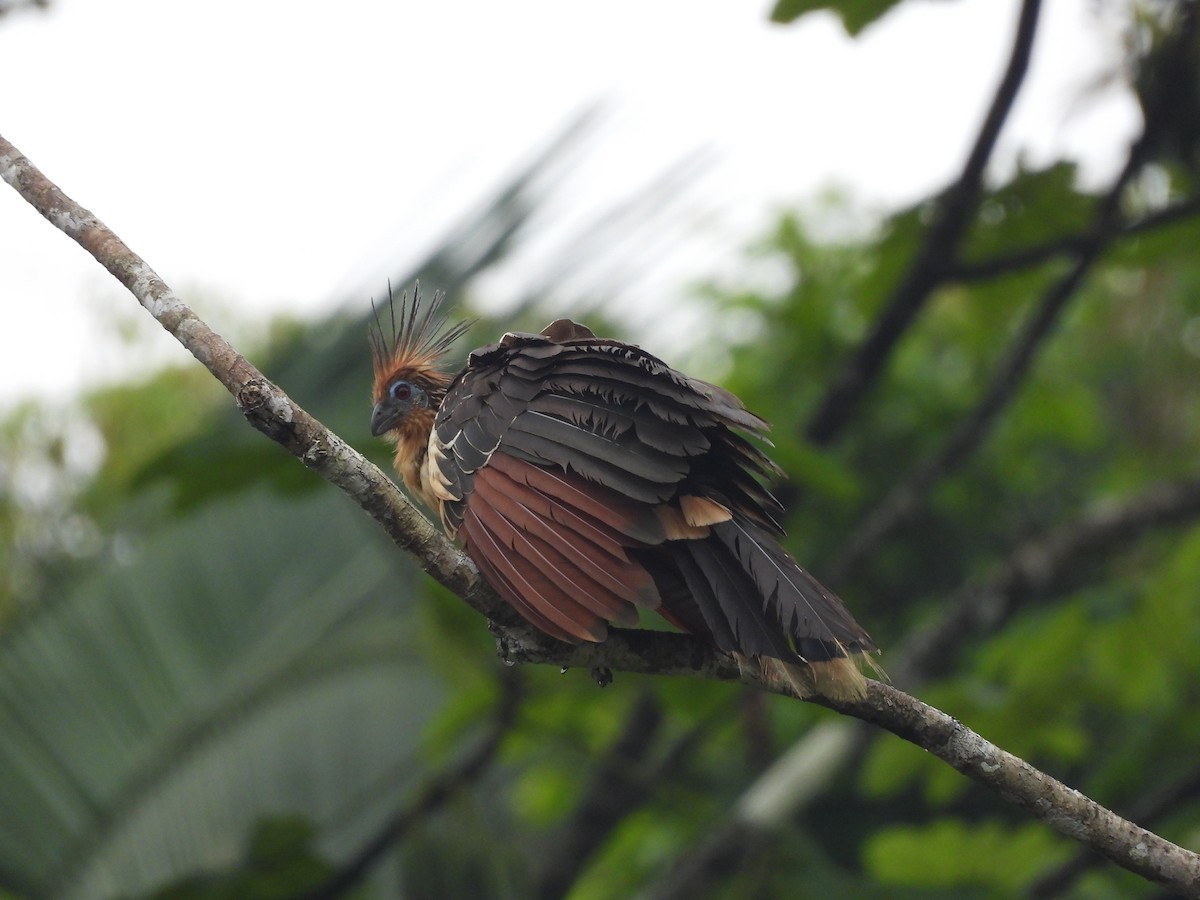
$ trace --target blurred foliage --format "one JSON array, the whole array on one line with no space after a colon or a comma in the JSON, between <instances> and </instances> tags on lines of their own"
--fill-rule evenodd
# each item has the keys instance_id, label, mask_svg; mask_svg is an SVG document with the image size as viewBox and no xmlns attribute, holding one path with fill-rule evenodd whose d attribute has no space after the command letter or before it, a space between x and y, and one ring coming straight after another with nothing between
<instances>
[{"instance_id":1,"label":"blurred foliage","mask_svg":"<svg viewBox=\"0 0 1200 900\"><path fill-rule=\"evenodd\" d=\"M0 0L0 20L2 20L11 13L24 10L39 10L44 11L50 8L50 0Z\"/></svg>"},{"instance_id":2,"label":"blurred foliage","mask_svg":"<svg viewBox=\"0 0 1200 900\"><path fill-rule=\"evenodd\" d=\"M322 887L474 746L501 704L503 670L484 622L455 598L430 583L354 507L242 422L207 374L192 368L97 392L66 411L23 407L0 424L0 798L0 897L291 897ZM819 575L866 513L972 411L1002 355L1044 291L1068 267L1070 243L1088 230L1099 201L1066 162L1018 170L987 190L963 249L968 263L984 263L1047 244L1063 246L991 277L947 282L937 291L847 430L828 448L806 442L803 427L834 373L863 338L922 243L934 198L893 214L853 238L815 239L822 222L846 217L848 200L784 214L747 255L744 280L703 289L713 328L690 349L695 375L719 379L775 424L773 454L800 490L788 516L791 550ZM837 586L886 652L939 616L952 589L987 578L1016 546L1073 522L1097 501L1126 499L1151 484L1196 477L1200 424L1200 225L1194 215L1119 240L1082 286L1012 403L966 464L937 483L926 504ZM523 671L518 712L489 766L452 784L437 805L414 819L346 897L535 897L565 835L586 832L594 779L635 712L649 701L657 723L617 762L635 797L574 872L574 900L628 897L657 882L673 861L709 837L766 767L830 713L720 684L624 676L602 691L583 672ZM999 744L1119 811L1197 776L1200 688L1200 530L1194 525L1158 530L1079 563L985 637L963 636L919 694ZM763 836L749 856L711 882L710 897L989 897L1021 894L1077 847L981 790L924 752L885 734L834 772L814 772L814 796L777 840ZM387 448L368 436L366 307L358 297L352 310L315 324L284 323L253 356L267 374L351 443L386 464ZM537 158L417 268L424 282L467 304L473 280L525 239L564 144ZM1125 205L1135 219L1195 193L1194 173L1177 143L1156 153ZM1110 866L1086 872L1065 889L1073 897L1153 896L1153 887ZM501 321L481 320L460 350L566 313L537 294ZM1193 848L1200 839L1200 812L1193 801L1143 823ZM836 9L855 32L895 4L858 2L778 5L776 17L790 19L816 6ZM1141 57L1151 59L1169 35L1137 20ZM654 350L657 336L620 333Z\"/></svg>"},{"instance_id":3,"label":"blurred foliage","mask_svg":"<svg viewBox=\"0 0 1200 900\"><path fill-rule=\"evenodd\" d=\"M319 888L334 873L334 867L316 854L311 846L315 835L312 824L297 816L283 816L264 820L255 825L243 857L231 871L188 876L147 895L148 900L288 900Z\"/></svg>"},{"instance_id":4,"label":"blurred foliage","mask_svg":"<svg viewBox=\"0 0 1200 900\"><path fill-rule=\"evenodd\" d=\"M868 25L881 18L902 0L778 0L771 13L771 20L780 23L789 23L811 12L822 10L827 10L838 16L849 34L856 35Z\"/></svg>"}]
</instances>

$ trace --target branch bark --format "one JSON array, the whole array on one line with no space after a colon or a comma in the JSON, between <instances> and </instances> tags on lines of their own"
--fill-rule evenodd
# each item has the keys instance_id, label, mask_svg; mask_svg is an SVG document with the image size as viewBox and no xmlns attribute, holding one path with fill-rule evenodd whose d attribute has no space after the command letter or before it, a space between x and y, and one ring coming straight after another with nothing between
<instances>
[{"instance_id":1,"label":"branch bark","mask_svg":"<svg viewBox=\"0 0 1200 900\"><path fill-rule=\"evenodd\" d=\"M1193 771L1182 778L1174 780L1141 798L1132 806L1131 817L1143 821L1153 822L1190 805L1200 798L1200 771ZM1028 889L1029 898L1049 898L1065 892L1081 875L1102 863L1104 858L1082 848L1076 855L1049 870Z\"/></svg>"},{"instance_id":2,"label":"branch bark","mask_svg":"<svg viewBox=\"0 0 1200 900\"><path fill-rule=\"evenodd\" d=\"M1191 524L1200 518L1200 478L1156 485L1120 501L1101 501L1086 508L1077 518L1024 540L982 582L968 581L939 604L938 619L914 631L890 653L888 669L896 682L911 690L949 668L952 659L975 639L995 632L1033 598L1044 597L1085 559L1109 556L1155 528ZM730 815L696 845L688 849L647 892L644 900L684 900L697 894L750 851L777 837L781 828L799 814L831 782L860 759L878 732L846 719L824 723L808 731L748 789ZM1046 874L1030 891L1040 897L1104 858L1085 848L1071 863ZM1200 776L1195 776L1195 788L1190 782L1153 792L1153 798L1174 799L1200 789ZM1129 818L1144 822L1162 814L1162 803L1138 802Z\"/></svg>"},{"instance_id":3,"label":"branch bark","mask_svg":"<svg viewBox=\"0 0 1200 900\"><path fill-rule=\"evenodd\" d=\"M487 588L473 565L426 520L382 472L295 403L207 325L147 265L91 213L66 196L10 143L0 136L0 175L48 220L83 247L136 296L137 300L227 388L250 423L327 481L341 489L379 523L398 546L414 555L424 569L496 624L502 651L510 660L653 674L680 674L743 682L779 693L791 692L786 684L765 684L757 673L687 635L616 630L606 644L580 647L565 645L515 622L516 616ZM834 702L818 698L812 701L884 728L924 748L1000 796L1139 875L1191 895L1200 894L1200 857L1123 819L989 742L947 715L889 686L870 681L866 697L856 702Z\"/></svg>"},{"instance_id":4,"label":"branch bark","mask_svg":"<svg viewBox=\"0 0 1200 900\"><path fill-rule=\"evenodd\" d=\"M872 681L867 698L846 711L867 722L876 724L936 755L951 766L1063 834L1082 842L1121 866L1189 896L1200 896L1200 855L1183 849L1128 821L979 736L948 715L887 686Z\"/></svg>"}]
</instances>

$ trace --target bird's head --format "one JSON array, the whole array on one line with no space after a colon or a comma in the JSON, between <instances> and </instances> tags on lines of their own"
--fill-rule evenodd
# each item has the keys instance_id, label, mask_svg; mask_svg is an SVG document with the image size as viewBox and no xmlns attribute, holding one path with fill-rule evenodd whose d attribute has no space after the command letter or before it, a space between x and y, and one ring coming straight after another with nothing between
<instances>
[{"instance_id":1,"label":"bird's head","mask_svg":"<svg viewBox=\"0 0 1200 900\"><path fill-rule=\"evenodd\" d=\"M470 322L461 322L447 328L445 317L438 313L444 296L436 293L431 301L424 304L417 288L410 301L407 293L396 299L389 288L389 305L390 331L385 331L377 309L369 333L374 365L373 409L371 419L371 435L398 434L417 412L428 411L417 418L430 423L452 379L442 368L444 355L451 344L469 328Z\"/></svg>"}]
</instances>

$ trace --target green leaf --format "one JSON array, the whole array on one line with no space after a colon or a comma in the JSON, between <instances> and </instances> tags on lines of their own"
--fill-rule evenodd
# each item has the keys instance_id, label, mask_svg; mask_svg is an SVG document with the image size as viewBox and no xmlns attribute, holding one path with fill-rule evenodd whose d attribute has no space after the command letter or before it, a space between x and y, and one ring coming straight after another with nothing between
<instances>
[{"instance_id":1,"label":"green leaf","mask_svg":"<svg viewBox=\"0 0 1200 900\"><path fill-rule=\"evenodd\" d=\"M953 819L944 819L928 826L905 826L881 830L868 840L864 855L866 865L878 880L885 883L928 888L978 886L1012 895L1047 866L1063 856L1064 845L1045 827L1035 822L1014 828L998 822L969 823Z\"/></svg>"},{"instance_id":2,"label":"green leaf","mask_svg":"<svg viewBox=\"0 0 1200 900\"><path fill-rule=\"evenodd\" d=\"M828 9L839 17L849 35L856 36L867 26L884 15L901 0L779 0L770 15L771 21L783 24L789 23L806 14L817 10Z\"/></svg>"}]
</instances>

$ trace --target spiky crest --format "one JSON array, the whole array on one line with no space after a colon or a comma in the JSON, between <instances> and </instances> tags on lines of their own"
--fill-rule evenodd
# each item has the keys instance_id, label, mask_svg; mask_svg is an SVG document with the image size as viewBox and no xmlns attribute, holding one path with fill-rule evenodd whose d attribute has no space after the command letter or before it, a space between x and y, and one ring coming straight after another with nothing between
<instances>
[{"instance_id":1,"label":"spiky crest","mask_svg":"<svg viewBox=\"0 0 1200 900\"><path fill-rule=\"evenodd\" d=\"M439 312L445 296L442 292L435 292L431 301L423 304L418 282L414 286L411 303L407 291L401 295L398 305L389 281L388 290L390 333L385 331L378 309L372 299L374 322L369 328L369 339L373 355L375 380L374 389L376 398L383 396L389 383L403 371L411 378L421 378L438 387L445 388L450 380L442 369L442 359L449 347L470 328L471 321L463 320L447 328L447 317Z\"/></svg>"}]
</instances>

